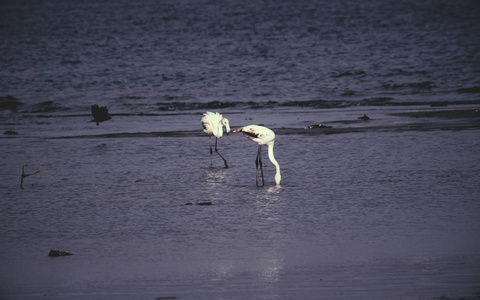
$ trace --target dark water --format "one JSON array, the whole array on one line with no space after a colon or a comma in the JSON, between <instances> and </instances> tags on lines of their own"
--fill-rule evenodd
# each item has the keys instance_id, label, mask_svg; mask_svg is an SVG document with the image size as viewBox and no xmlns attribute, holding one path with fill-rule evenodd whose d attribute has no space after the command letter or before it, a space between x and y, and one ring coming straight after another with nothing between
<instances>
[{"instance_id":1,"label":"dark water","mask_svg":"<svg viewBox=\"0 0 480 300\"><path fill-rule=\"evenodd\" d=\"M87 109L89 104L96 101L107 104L117 112L149 112L161 110L222 107L236 104L263 105L270 101L291 106L306 104L322 107L337 105L382 104L412 102L478 102L480 62L480 4L475 1L266 1L103 1L1 1L0 35L2 42L0 50L0 96L12 95L24 104L18 110L37 111L42 108L29 106L46 101L55 101L52 109L78 111Z\"/></svg>"},{"instance_id":2,"label":"dark water","mask_svg":"<svg viewBox=\"0 0 480 300\"><path fill-rule=\"evenodd\" d=\"M480 6L477 1L190 1L4 1L0 3L0 153L0 279L0 299L436 299L477 298L480 291L480 155L480 97ZM200 117L207 110L223 112L233 128L250 124L263 124L276 131L275 155L282 168L282 186L274 186L274 167L265 159L266 187L255 187L255 144L235 133L219 139L219 148L231 166L227 170L216 156L211 168L207 138L202 132ZM98 126L90 122L90 104L108 105L113 119ZM50 259L48 251L57 248L75 255ZM47 170L20 180L23 162L27 173ZM321 123L332 128L304 129L309 125ZM371 120L357 119L366 113Z\"/></svg>"}]
</instances>

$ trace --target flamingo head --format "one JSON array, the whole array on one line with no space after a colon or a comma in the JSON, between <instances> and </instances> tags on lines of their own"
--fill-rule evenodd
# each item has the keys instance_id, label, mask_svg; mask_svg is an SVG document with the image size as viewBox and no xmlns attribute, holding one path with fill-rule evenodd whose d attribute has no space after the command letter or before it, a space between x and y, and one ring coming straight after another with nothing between
<instances>
[{"instance_id":1,"label":"flamingo head","mask_svg":"<svg viewBox=\"0 0 480 300\"><path fill-rule=\"evenodd\" d=\"M227 136L230 132L229 120L227 118L223 118L221 122L224 127L225 125L226 131Z\"/></svg>"},{"instance_id":2,"label":"flamingo head","mask_svg":"<svg viewBox=\"0 0 480 300\"><path fill-rule=\"evenodd\" d=\"M276 185L279 186L280 186L281 178L280 172L277 172L277 174L275 176Z\"/></svg>"}]
</instances>

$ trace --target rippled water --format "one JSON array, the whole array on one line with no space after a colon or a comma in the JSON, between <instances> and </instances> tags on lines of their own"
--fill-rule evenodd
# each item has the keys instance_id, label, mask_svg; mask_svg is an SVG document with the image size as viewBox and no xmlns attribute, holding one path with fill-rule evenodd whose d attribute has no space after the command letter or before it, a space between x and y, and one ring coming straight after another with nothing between
<instances>
[{"instance_id":1,"label":"rippled water","mask_svg":"<svg viewBox=\"0 0 480 300\"><path fill-rule=\"evenodd\" d=\"M102 1L65 2L53 1L3 1L0 5L0 128L4 134L0 138L0 199L0 298L11 299L353 299L427 299L464 297L474 299L480 290L480 190L477 179L480 173L479 88L479 5L474 1L425 1L421 3L410 1L291 1L220 2L212 1ZM202 132L200 117L205 110L219 111L229 118L232 128L261 123L276 131L275 155L282 168L282 187L274 186L274 168L264 153L266 187L255 187L255 157L257 146L237 133L219 139L219 149L231 165L227 170L217 156L210 167L208 137ZM90 122L90 104L108 105L113 119L98 126ZM50 248L74 253L70 257L48 258ZM27 173L47 170L20 180L23 162ZM309 125L321 123L332 128L304 129ZM371 120L358 119L366 113Z\"/></svg>"},{"instance_id":2,"label":"rippled water","mask_svg":"<svg viewBox=\"0 0 480 300\"><path fill-rule=\"evenodd\" d=\"M27 104L54 101L58 106L75 111L88 108L92 102L99 101L107 104L118 112L149 112L159 109L179 109L192 102L203 103L211 101L254 103L304 101L366 101L370 104L397 102L478 101L480 53L479 23L480 7L477 1L361 1L244 1L136 1L84 1L80 2L48 1L3 1L0 28L1 45L0 96L12 95Z\"/></svg>"}]
</instances>

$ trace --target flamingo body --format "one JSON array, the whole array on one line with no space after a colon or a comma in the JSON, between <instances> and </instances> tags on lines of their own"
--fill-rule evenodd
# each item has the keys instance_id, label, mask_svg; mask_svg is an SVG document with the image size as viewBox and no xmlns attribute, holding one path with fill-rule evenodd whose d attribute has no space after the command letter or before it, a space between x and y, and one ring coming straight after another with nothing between
<instances>
[{"instance_id":1,"label":"flamingo body","mask_svg":"<svg viewBox=\"0 0 480 300\"><path fill-rule=\"evenodd\" d=\"M268 149L268 154L269 158L272 163L276 168L275 180L277 185L280 185L281 179L280 167L274 156L273 151L274 144L275 140L275 133L270 129L266 127L257 125L248 125L234 130L234 132L240 132L242 133L251 140L255 142L259 145L258 148L256 160L256 167L257 171L256 182L258 187L258 170L260 166L262 181L262 185L264 185L263 166L261 158L261 145L267 145Z\"/></svg>"},{"instance_id":2,"label":"flamingo body","mask_svg":"<svg viewBox=\"0 0 480 300\"><path fill-rule=\"evenodd\" d=\"M201 119L203 128L205 133L209 135L210 146L211 166L213 161L213 152L212 147L211 136L214 135L215 137L215 151L223 160L226 168L228 168L228 164L226 160L219 152L217 146L217 140L223 136L223 128L225 125L227 136L230 131L229 121L220 114L218 112L214 113L210 112L206 112Z\"/></svg>"}]
</instances>

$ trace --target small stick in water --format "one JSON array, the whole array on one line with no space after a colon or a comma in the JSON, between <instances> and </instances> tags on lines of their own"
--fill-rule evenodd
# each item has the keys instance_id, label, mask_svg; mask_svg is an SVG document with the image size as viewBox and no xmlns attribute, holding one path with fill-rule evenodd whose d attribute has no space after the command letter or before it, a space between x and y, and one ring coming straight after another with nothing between
<instances>
[{"instance_id":1,"label":"small stick in water","mask_svg":"<svg viewBox=\"0 0 480 300\"><path fill-rule=\"evenodd\" d=\"M26 163L24 163L22 169L21 181L20 188L23 189L23 182L24 178L38 173L46 171L47 170L39 170L33 173L27 174L25 173L25 169Z\"/></svg>"}]
</instances>

